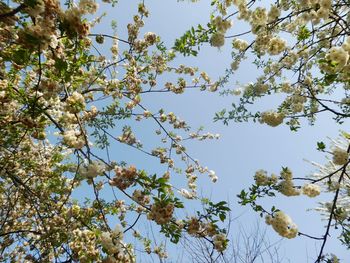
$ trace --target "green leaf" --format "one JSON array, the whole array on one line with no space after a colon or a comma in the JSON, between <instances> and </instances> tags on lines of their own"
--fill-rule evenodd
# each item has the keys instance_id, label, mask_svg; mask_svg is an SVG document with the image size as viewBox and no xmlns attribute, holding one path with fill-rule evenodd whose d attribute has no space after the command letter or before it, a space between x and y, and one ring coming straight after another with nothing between
<instances>
[{"instance_id":1,"label":"green leaf","mask_svg":"<svg viewBox=\"0 0 350 263\"><path fill-rule=\"evenodd\" d=\"M225 221L226 217L226 214L222 213L221 214L220 212L219 217L222 222Z\"/></svg>"},{"instance_id":2,"label":"green leaf","mask_svg":"<svg viewBox=\"0 0 350 263\"><path fill-rule=\"evenodd\" d=\"M322 142L317 142L317 150L322 151L324 151L326 147L324 143L321 141Z\"/></svg>"}]
</instances>

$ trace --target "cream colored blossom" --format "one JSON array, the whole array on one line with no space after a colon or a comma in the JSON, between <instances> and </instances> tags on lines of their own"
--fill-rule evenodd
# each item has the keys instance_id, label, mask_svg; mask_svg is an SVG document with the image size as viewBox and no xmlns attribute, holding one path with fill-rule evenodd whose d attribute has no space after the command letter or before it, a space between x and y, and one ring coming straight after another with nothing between
<instances>
[{"instance_id":1,"label":"cream colored blossom","mask_svg":"<svg viewBox=\"0 0 350 263\"><path fill-rule=\"evenodd\" d=\"M214 247L217 251L222 252L226 249L227 243L228 242L226 237L227 236L221 233L219 234L214 235L213 239L214 245Z\"/></svg>"},{"instance_id":2,"label":"cream colored blossom","mask_svg":"<svg viewBox=\"0 0 350 263\"><path fill-rule=\"evenodd\" d=\"M85 141L82 135L81 136L81 132L74 130L68 130L64 132L63 137L63 142L69 147L77 149L81 149L85 144Z\"/></svg>"},{"instance_id":3,"label":"cream colored blossom","mask_svg":"<svg viewBox=\"0 0 350 263\"><path fill-rule=\"evenodd\" d=\"M225 42L225 39L224 34L223 34L219 32L215 33L214 33L210 39L210 44L214 47L218 47L218 48L223 46Z\"/></svg>"},{"instance_id":4,"label":"cream colored blossom","mask_svg":"<svg viewBox=\"0 0 350 263\"><path fill-rule=\"evenodd\" d=\"M233 48L238 49L236 50L242 51L246 50L248 46L249 45L247 41L239 39L234 39L232 42L232 44Z\"/></svg>"},{"instance_id":5,"label":"cream colored blossom","mask_svg":"<svg viewBox=\"0 0 350 263\"><path fill-rule=\"evenodd\" d=\"M326 60L328 60L332 63L334 63L334 70L336 71L340 71L347 63L349 59L349 53L342 48L343 47L332 47L325 56Z\"/></svg>"},{"instance_id":6,"label":"cream colored blossom","mask_svg":"<svg viewBox=\"0 0 350 263\"><path fill-rule=\"evenodd\" d=\"M286 48L286 41L278 37L274 37L269 41L268 48L267 50L270 55L277 55L283 52Z\"/></svg>"},{"instance_id":7,"label":"cream colored blossom","mask_svg":"<svg viewBox=\"0 0 350 263\"><path fill-rule=\"evenodd\" d=\"M185 189L182 189L177 192L182 195L184 198L189 199L193 199L195 197L195 193L192 191L193 192L189 192L189 191Z\"/></svg>"},{"instance_id":8,"label":"cream colored blossom","mask_svg":"<svg viewBox=\"0 0 350 263\"><path fill-rule=\"evenodd\" d=\"M320 186L315 184L307 184L303 186L302 189L303 194L308 196L311 197L315 197L319 195L321 190L320 191Z\"/></svg>"},{"instance_id":9,"label":"cream colored blossom","mask_svg":"<svg viewBox=\"0 0 350 263\"><path fill-rule=\"evenodd\" d=\"M98 8L98 4L93 0L80 0L79 5L79 7L82 13L85 14L94 14L97 10Z\"/></svg>"},{"instance_id":10,"label":"cream colored blossom","mask_svg":"<svg viewBox=\"0 0 350 263\"><path fill-rule=\"evenodd\" d=\"M84 166L79 169L79 173L84 177L88 179L92 179L98 176L98 175L102 175L105 170L105 166L102 162L98 161L93 161L88 164L89 165Z\"/></svg>"},{"instance_id":11,"label":"cream colored blossom","mask_svg":"<svg viewBox=\"0 0 350 263\"><path fill-rule=\"evenodd\" d=\"M333 155L333 163L337 165L342 165L346 164L349 160L349 153L345 150L338 147L335 147L332 153Z\"/></svg>"},{"instance_id":12,"label":"cream colored blossom","mask_svg":"<svg viewBox=\"0 0 350 263\"><path fill-rule=\"evenodd\" d=\"M261 114L261 122L264 123L265 123L273 127L275 127L283 123L284 117L285 117L283 113L280 113L272 111L266 111Z\"/></svg>"},{"instance_id":13,"label":"cream colored blossom","mask_svg":"<svg viewBox=\"0 0 350 263\"><path fill-rule=\"evenodd\" d=\"M252 25L257 25L262 26L266 25L266 24L268 20L268 15L266 9L261 7L257 7L253 12L251 16L251 20L250 21Z\"/></svg>"},{"instance_id":14,"label":"cream colored blossom","mask_svg":"<svg viewBox=\"0 0 350 263\"><path fill-rule=\"evenodd\" d=\"M271 225L276 232L283 237L290 238L288 239L294 238L296 237L298 233L298 229L295 223L294 224L290 217L283 212L279 211L274 213L272 217L267 215L266 220L267 224Z\"/></svg>"}]
</instances>

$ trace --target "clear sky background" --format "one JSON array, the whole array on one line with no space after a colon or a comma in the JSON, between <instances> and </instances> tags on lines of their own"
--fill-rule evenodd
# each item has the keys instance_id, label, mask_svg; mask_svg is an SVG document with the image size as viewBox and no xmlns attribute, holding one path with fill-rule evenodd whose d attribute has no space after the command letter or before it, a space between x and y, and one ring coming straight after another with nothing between
<instances>
[{"instance_id":1,"label":"clear sky background","mask_svg":"<svg viewBox=\"0 0 350 263\"><path fill-rule=\"evenodd\" d=\"M191 142L186 145L189 153L211 169L215 170L219 178L217 184L210 184L209 178L199 178L199 186L206 195L211 195L214 201L229 200L233 217L240 216L233 224L231 231L234 237L240 223L248 230L253 229L258 217L247 207L239 207L236 196L242 189L247 189L253 182L253 177L256 170L264 169L271 173L279 173L282 166L289 166L296 176L304 177L315 169L303 159L325 163L324 155L316 151L316 142L321 141L327 142L326 136L333 138L337 137L339 130L348 127L336 125L328 114L320 115L314 126L308 126L306 122L297 133L291 131L285 126L274 128L256 123L237 123L231 122L228 127L219 122L213 123L214 113L224 108L230 109L231 102L239 100L235 97L223 97L216 93L202 92L191 90L182 95L158 94L145 95L142 103L151 109L164 108L166 112L172 111L177 115L188 122L193 129L203 125L206 131L221 134L221 139L203 142ZM180 2L173 0L146 0L145 4L150 9L150 17L146 21L144 32L151 31L159 34L168 47L172 46L175 38L180 36L191 26L199 23L206 24L209 18L211 8L209 0L203 0L198 3ZM320 216L314 212L305 210L317 206L316 201L326 201L328 196L322 196L316 200L301 196L292 198L281 197L264 200L263 204L268 208L274 205L289 214L298 226L300 231L315 236L323 236L325 221L321 221ZM189 65L197 66L214 78L223 74L225 69L231 64L229 43L220 50L204 45L197 58L185 58L178 56L177 62ZM101 3L99 13L108 12L108 16L104 18L102 23L92 30L93 33L112 33L110 23L113 18L118 22L118 35L122 38L126 38L126 25L136 12L138 1L120 0L118 5L112 9L109 5ZM313 262L316 257L321 243L304 237L298 237L292 240L282 240L280 254L286 258L285 262ZM111 155L118 160L125 160L143 167L148 170L161 173L158 162L126 146L118 144L118 147L111 149ZM155 123L147 122L133 123L136 135L141 138L145 146L151 147L155 139L153 135ZM257 75L253 66L246 61L226 88L234 88L235 81L245 82L254 81ZM350 262L349 254L336 239L337 235L332 228L331 234L332 238L328 241L326 252L334 253L346 262ZM270 97L256 104L256 109L264 110L273 109L276 102L274 98ZM273 242L281 238L268 226L268 238ZM236 33L244 31L242 25L234 21L232 32Z\"/></svg>"}]
</instances>

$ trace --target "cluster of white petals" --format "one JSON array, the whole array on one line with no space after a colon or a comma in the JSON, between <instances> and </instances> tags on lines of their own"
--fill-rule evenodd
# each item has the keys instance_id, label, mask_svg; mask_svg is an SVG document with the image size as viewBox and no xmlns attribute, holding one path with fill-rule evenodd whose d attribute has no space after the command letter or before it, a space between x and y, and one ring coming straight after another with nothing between
<instances>
[{"instance_id":1,"label":"cluster of white petals","mask_svg":"<svg viewBox=\"0 0 350 263\"><path fill-rule=\"evenodd\" d=\"M288 215L281 211L280 211L273 213L273 216L267 215L265 219L265 221L267 224L272 226L273 228L280 236L285 237L290 239L296 237L298 233L298 229L297 226L291 219Z\"/></svg>"},{"instance_id":2,"label":"cluster of white petals","mask_svg":"<svg viewBox=\"0 0 350 263\"><path fill-rule=\"evenodd\" d=\"M260 121L269 125L270 126L275 127L283 123L283 121L285 117L286 116L282 113L277 112L273 111L266 111L261 114L261 118Z\"/></svg>"},{"instance_id":3,"label":"cluster of white petals","mask_svg":"<svg viewBox=\"0 0 350 263\"><path fill-rule=\"evenodd\" d=\"M233 48L239 50L239 51L243 51L246 50L249 45L247 41L241 39L237 39L237 38L233 40L232 43Z\"/></svg>"},{"instance_id":4,"label":"cluster of white petals","mask_svg":"<svg viewBox=\"0 0 350 263\"><path fill-rule=\"evenodd\" d=\"M79 172L81 176L88 179L92 179L100 175L102 175L105 170L105 165L100 161L93 161L86 165L80 167Z\"/></svg>"},{"instance_id":5,"label":"cluster of white petals","mask_svg":"<svg viewBox=\"0 0 350 263\"><path fill-rule=\"evenodd\" d=\"M117 225L113 231L109 232L102 232L100 236L100 241L103 247L107 252L108 256L104 262L119 263L125 262L126 263L134 263L135 261L135 257L133 251L130 246L129 246L123 242L123 232L121 228L121 226Z\"/></svg>"},{"instance_id":6,"label":"cluster of white petals","mask_svg":"<svg viewBox=\"0 0 350 263\"><path fill-rule=\"evenodd\" d=\"M213 239L214 247L217 251L221 252L225 250L227 245L228 240L227 239L226 235L222 233L221 233L214 235Z\"/></svg>"},{"instance_id":7,"label":"cluster of white petals","mask_svg":"<svg viewBox=\"0 0 350 263\"><path fill-rule=\"evenodd\" d=\"M320 195L321 190L319 185L313 184L307 184L302 187L302 193L307 196L313 198L311 197L315 197L319 195Z\"/></svg>"},{"instance_id":8,"label":"cluster of white petals","mask_svg":"<svg viewBox=\"0 0 350 263\"><path fill-rule=\"evenodd\" d=\"M98 4L93 0L80 0L79 4L79 8L83 14L93 14L97 11L98 7Z\"/></svg>"},{"instance_id":9,"label":"cluster of white petals","mask_svg":"<svg viewBox=\"0 0 350 263\"><path fill-rule=\"evenodd\" d=\"M259 170L257 171L256 172L254 178L256 185L261 186L265 186L277 183L278 179L278 177L277 176L273 174L270 176L268 176L266 171L264 170Z\"/></svg>"},{"instance_id":10,"label":"cluster of white petals","mask_svg":"<svg viewBox=\"0 0 350 263\"><path fill-rule=\"evenodd\" d=\"M211 181L215 183L218 179L218 177L215 172L216 171L210 170L208 172L209 178L210 176Z\"/></svg>"},{"instance_id":11,"label":"cluster of white petals","mask_svg":"<svg viewBox=\"0 0 350 263\"><path fill-rule=\"evenodd\" d=\"M78 92L74 91L71 96L70 95L67 99L67 106L69 111L73 113L75 113L80 112L80 111L85 109L85 99L83 95Z\"/></svg>"},{"instance_id":12,"label":"cluster of white petals","mask_svg":"<svg viewBox=\"0 0 350 263\"><path fill-rule=\"evenodd\" d=\"M342 165L346 164L349 160L349 152L348 154L347 150L337 147L335 147L332 152L333 156L333 163L337 165Z\"/></svg>"},{"instance_id":13,"label":"cluster of white petals","mask_svg":"<svg viewBox=\"0 0 350 263\"><path fill-rule=\"evenodd\" d=\"M153 220L158 224L160 225L168 223L172 218L174 210L174 204L170 203L164 205L160 203L156 203L152 205L151 206L150 212L147 214L147 218L151 220Z\"/></svg>"},{"instance_id":14,"label":"cluster of white petals","mask_svg":"<svg viewBox=\"0 0 350 263\"><path fill-rule=\"evenodd\" d=\"M335 72L337 72L341 70L347 65L349 58L349 53L341 47L331 47L325 57L326 60L330 61L331 65L332 66L325 67L324 69L329 71L330 73Z\"/></svg>"},{"instance_id":15,"label":"cluster of white petals","mask_svg":"<svg viewBox=\"0 0 350 263\"><path fill-rule=\"evenodd\" d=\"M281 178L283 179L279 184L279 192L286 196L296 196L300 194L300 190L297 189L294 185L292 172L288 168L284 168L281 172Z\"/></svg>"},{"instance_id":16,"label":"cluster of white petals","mask_svg":"<svg viewBox=\"0 0 350 263\"><path fill-rule=\"evenodd\" d=\"M185 189L181 189L177 192L185 198L188 199L192 199L196 196L196 192L193 191L189 192L189 191Z\"/></svg>"},{"instance_id":17,"label":"cluster of white petals","mask_svg":"<svg viewBox=\"0 0 350 263\"><path fill-rule=\"evenodd\" d=\"M228 29L232 27L232 21L227 19L223 19L223 17L221 16L217 16L213 21L213 23L215 26L217 30L218 31L214 33L210 39L210 43L213 47L217 47L219 48L224 45L225 41L225 34Z\"/></svg>"},{"instance_id":18,"label":"cluster of white petals","mask_svg":"<svg viewBox=\"0 0 350 263\"><path fill-rule=\"evenodd\" d=\"M80 149L85 145L85 141L83 136L80 131L76 130L68 130L64 132L63 137L63 141L68 147L76 149Z\"/></svg>"},{"instance_id":19,"label":"cluster of white petals","mask_svg":"<svg viewBox=\"0 0 350 263\"><path fill-rule=\"evenodd\" d=\"M286 42L285 40L278 37L273 37L269 42L267 52L271 55L278 55L283 52L286 48Z\"/></svg>"}]
</instances>

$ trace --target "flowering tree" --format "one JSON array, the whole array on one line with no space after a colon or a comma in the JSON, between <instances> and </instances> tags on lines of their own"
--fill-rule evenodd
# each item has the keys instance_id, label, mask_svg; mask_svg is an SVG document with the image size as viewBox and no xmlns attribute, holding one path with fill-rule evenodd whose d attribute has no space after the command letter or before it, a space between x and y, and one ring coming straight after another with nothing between
<instances>
[{"instance_id":1,"label":"flowering tree","mask_svg":"<svg viewBox=\"0 0 350 263\"><path fill-rule=\"evenodd\" d=\"M212 5L215 9L209 23L205 26L201 25L190 30L175 42L175 49L186 55L196 55L202 43L209 42L212 46L220 48L229 40L232 47L232 63L221 80L220 85L224 87L246 59L251 60L256 67L258 75L254 82L239 84L236 89L222 91L223 95L239 95L239 103L232 103L233 109L219 111L214 120L221 120L226 124L231 120L239 122L251 120L274 127L284 124L288 125L292 131L297 131L302 123L302 119L307 119L312 125L316 120L318 114L327 113L340 125L350 116L350 103L349 86L350 66L349 62L350 46L349 24L350 20L350 5L348 1L317 0L283 0L266 2L262 1L230 0L213 0ZM323 165L315 164L319 171L308 177L295 177L290 168L284 167L279 175L270 175L264 170L257 171L254 178L256 183L247 191L243 190L238 196L242 205L249 205L266 218L266 222L280 235L287 238L294 238L301 234L320 241L320 250L315 262L338 262L334 255L327 259L324 250L328 238L333 228L338 228L342 231L339 239L348 249L350 245L350 206L349 191L350 183L349 170L350 134L342 131L340 139L331 142L328 148L324 142L317 142L317 149L330 156L327 163ZM322 203L318 209L326 219L325 231L319 236L311 236L300 231L297 226L288 215L276 208L265 208L257 203L260 198L280 195L293 196L303 194L311 198L318 196L321 192L330 193L332 197L328 202ZM253 111L260 98L274 96L270 104L277 104L274 108L262 111ZM236 21L240 26L235 28ZM303 181L308 183L299 185Z\"/></svg>"},{"instance_id":2,"label":"flowering tree","mask_svg":"<svg viewBox=\"0 0 350 263\"><path fill-rule=\"evenodd\" d=\"M167 256L163 244L156 246L138 226L140 220L149 221L158 227L159 231L176 244L184 232L195 238L200 238L209 243L211 247L220 253L226 248L227 240L225 230L220 228L219 222L224 220L229 209L225 202L214 203L207 199L198 197L196 190L197 173L207 174L214 183L217 179L215 172L203 166L188 153L184 145L185 140L216 139L217 135L191 130L187 123L173 113L162 110L151 112L143 102L144 95L153 93L182 94L187 88L215 91L217 86L206 73L185 65L175 65L173 52L166 49L159 36L151 32L140 33L149 13L142 1L138 6L132 21L126 25L128 34L126 39L118 38L117 29L125 25L112 26L116 34L108 35L103 32L92 33L94 27L103 17L88 20L97 10L99 4L91 0L68 1L63 5L57 0L23 0L7 3L0 1L0 167L0 260L11 262L135 262L135 247L145 255L154 253L161 259ZM147 173L147 167L137 167L126 162L121 155L115 160L110 153L114 147L122 147L121 143L160 161L161 174ZM132 121L153 122L160 145L143 145L137 136ZM184 210L189 204L190 200L202 202L204 209L191 215L186 215ZM188 189L178 189L173 182L173 174L184 174ZM115 1L106 1L103 5L117 5ZM138 241L139 245L130 242L132 236Z\"/></svg>"}]
</instances>

